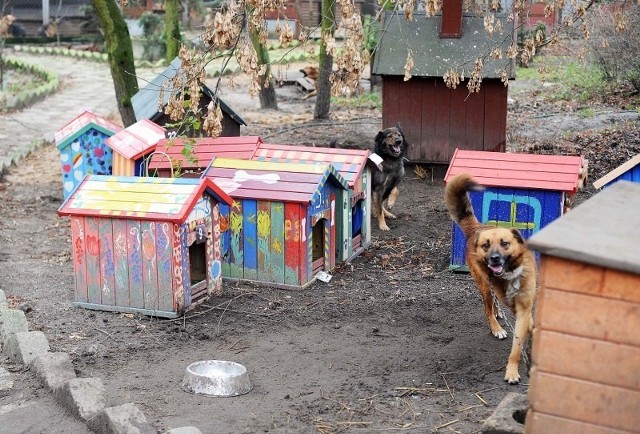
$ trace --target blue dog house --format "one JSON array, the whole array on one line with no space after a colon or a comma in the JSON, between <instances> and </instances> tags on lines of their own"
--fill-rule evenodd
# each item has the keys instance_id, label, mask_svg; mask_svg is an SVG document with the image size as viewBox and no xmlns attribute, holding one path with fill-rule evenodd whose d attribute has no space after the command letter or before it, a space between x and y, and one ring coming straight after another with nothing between
<instances>
[{"instance_id":1,"label":"blue dog house","mask_svg":"<svg viewBox=\"0 0 640 434\"><path fill-rule=\"evenodd\" d=\"M593 182L593 186L597 189L608 187L620 180L624 180L633 182L640 183L640 153L629 160L611 171L597 180Z\"/></svg>"},{"instance_id":2,"label":"blue dog house","mask_svg":"<svg viewBox=\"0 0 640 434\"><path fill-rule=\"evenodd\" d=\"M571 197L581 186L586 175L583 167L586 164L581 156L566 156L523 154L475 151L456 149L445 177L445 183L459 173L469 173L484 187L485 191L469 193L475 214L480 222L488 225L517 228L526 239L562 215L566 210ZM464 235L457 225L453 222L450 269L458 271L466 271L466 243Z\"/></svg>"}]
</instances>

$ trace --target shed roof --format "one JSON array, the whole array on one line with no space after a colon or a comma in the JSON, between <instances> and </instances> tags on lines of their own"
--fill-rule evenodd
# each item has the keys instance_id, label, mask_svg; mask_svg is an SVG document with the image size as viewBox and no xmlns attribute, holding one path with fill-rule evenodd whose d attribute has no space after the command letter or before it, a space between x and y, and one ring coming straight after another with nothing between
<instances>
[{"instance_id":1,"label":"shed roof","mask_svg":"<svg viewBox=\"0 0 640 434\"><path fill-rule=\"evenodd\" d=\"M158 103L161 90L166 82L170 81L178 74L184 77L184 73L181 67L181 61L177 56L167 68L148 83L145 87L141 89L132 97L131 102L134 110L135 118L138 120L146 118L154 121L162 115L162 112L158 110ZM217 98L220 105L220 109L234 120L241 125L246 125L243 119L238 115L221 99ZM213 91L203 83L201 90L208 98L212 100L216 98ZM163 107L167 105L171 96L173 89L165 89L163 96Z\"/></svg>"},{"instance_id":2,"label":"shed roof","mask_svg":"<svg viewBox=\"0 0 640 434\"><path fill-rule=\"evenodd\" d=\"M332 165L281 163L247 160L215 158L203 176L211 179L232 197L288 202L307 203L313 202L320 190L328 180L335 183L342 189L349 189L348 184Z\"/></svg>"},{"instance_id":3,"label":"shed roof","mask_svg":"<svg viewBox=\"0 0 640 434\"><path fill-rule=\"evenodd\" d=\"M92 128L102 132L108 135L112 135L122 130L122 127L90 111L84 111L74 119L58 130L55 134L54 138L58 149L65 147L83 133Z\"/></svg>"},{"instance_id":4,"label":"shed roof","mask_svg":"<svg viewBox=\"0 0 640 434\"><path fill-rule=\"evenodd\" d=\"M62 216L73 215L120 218L133 218L143 220L159 220L183 223L205 190L220 202L231 204L231 198L213 182L207 179L190 179L135 177L119 177L96 175L87 175L76 189L62 205L57 212Z\"/></svg>"},{"instance_id":5,"label":"shed roof","mask_svg":"<svg viewBox=\"0 0 640 434\"><path fill-rule=\"evenodd\" d=\"M583 160L581 156L569 156L505 153L456 149L445 176L445 183L455 176L461 173L469 173L482 185L490 187L524 188L545 190L564 191L572 194L576 192L578 188L580 174Z\"/></svg>"},{"instance_id":6,"label":"shed roof","mask_svg":"<svg viewBox=\"0 0 640 434\"><path fill-rule=\"evenodd\" d=\"M250 159L259 145L263 142L259 136L231 136L233 137L201 138L187 138L163 139L158 142L155 153L150 159L149 170L170 169L173 162L180 162L182 169L205 169L215 157ZM183 153L186 144L191 147L191 155L187 156Z\"/></svg>"},{"instance_id":7,"label":"shed roof","mask_svg":"<svg viewBox=\"0 0 640 434\"><path fill-rule=\"evenodd\" d=\"M404 75L408 51L411 50L414 62L414 67L411 72L415 77L442 77L451 69L464 70L464 76L468 78L478 57L485 57L482 78L500 78L502 72L506 67L510 79L515 77L515 66L513 61L504 54L513 41L508 35L513 32L513 21L509 22L506 14L495 14L496 20L502 22L503 34L488 35L484 27L484 17L467 14L463 14L462 33L461 38L439 38L441 23L441 15L429 17L422 13L415 13L413 21L407 21L402 14L387 12L383 17L381 28L383 29L377 53L374 59L373 73L381 75ZM503 53L503 58L499 60L491 59L488 55L493 47L499 47Z\"/></svg>"},{"instance_id":8,"label":"shed roof","mask_svg":"<svg viewBox=\"0 0 640 434\"><path fill-rule=\"evenodd\" d=\"M640 153L624 163L603 176L597 180L593 182L593 186L597 189L599 189L613 180L640 164Z\"/></svg>"},{"instance_id":9,"label":"shed roof","mask_svg":"<svg viewBox=\"0 0 640 434\"><path fill-rule=\"evenodd\" d=\"M640 256L637 249L640 244L640 232L637 228L640 224L640 215L637 211L640 207L640 184L627 181L619 181L593 196L535 234L528 241L529 247L548 255L585 263L600 267L610 268L640 275Z\"/></svg>"},{"instance_id":10,"label":"shed roof","mask_svg":"<svg viewBox=\"0 0 640 434\"><path fill-rule=\"evenodd\" d=\"M351 149L341 149L321 147L297 146L260 143L252 158L254 160L291 163L309 163L325 165L330 163L352 187L366 166L370 152L369 150Z\"/></svg>"},{"instance_id":11,"label":"shed roof","mask_svg":"<svg viewBox=\"0 0 640 434\"><path fill-rule=\"evenodd\" d=\"M130 160L135 160L155 149L156 145L158 141L165 138L166 129L146 119L141 120L120 131L106 140L105 143L113 150Z\"/></svg>"}]
</instances>

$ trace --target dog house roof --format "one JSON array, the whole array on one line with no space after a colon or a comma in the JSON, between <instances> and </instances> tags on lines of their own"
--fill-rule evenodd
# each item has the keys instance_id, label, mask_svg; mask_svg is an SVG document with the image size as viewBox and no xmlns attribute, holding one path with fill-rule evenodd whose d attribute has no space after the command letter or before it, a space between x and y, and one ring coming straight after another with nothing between
<instances>
[{"instance_id":1,"label":"dog house roof","mask_svg":"<svg viewBox=\"0 0 640 434\"><path fill-rule=\"evenodd\" d=\"M230 137L182 139L182 138L160 140L157 145L156 152L151 158L149 165L149 170L172 169L172 163L179 162L182 168L191 169L206 168L215 157L250 159L258 146L262 141L259 136L239 136L237 137ZM185 146L191 146L191 156L186 157L183 153Z\"/></svg>"},{"instance_id":2,"label":"dog house roof","mask_svg":"<svg viewBox=\"0 0 640 434\"><path fill-rule=\"evenodd\" d=\"M158 141L165 138L166 129L146 119L142 119L108 138L105 142L110 148L130 160L135 160L148 153L155 148Z\"/></svg>"},{"instance_id":3,"label":"dog house roof","mask_svg":"<svg viewBox=\"0 0 640 434\"><path fill-rule=\"evenodd\" d=\"M260 143L251 159L255 160L288 163L306 163L319 164L325 166L330 163L352 187L365 168L370 152L369 150L327 148L325 147L315 147L271 144Z\"/></svg>"},{"instance_id":4,"label":"dog house roof","mask_svg":"<svg viewBox=\"0 0 640 434\"><path fill-rule=\"evenodd\" d=\"M578 188L584 159L580 156L568 156L525 154L476 151L456 149L444 179L445 183L458 174L467 172L473 176L482 186L492 187L523 188L546 190L562 191L573 194Z\"/></svg>"},{"instance_id":5,"label":"dog house roof","mask_svg":"<svg viewBox=\"0 0 640 434\"><path fill-rule=\"evenodd\" d=\"M76 138L91 128L93 128L108 135L114 134L122 130L122 127L101 117L90 111L85 111L56 132L54 136L57 148L61 149L65 147Z\"/></svg>"},{"instance_id":6,"label":"dog house roof","mask_svg":"<svg viewBox=\"0 0 640 434\"><path fill-rule=\"evenodd\" d=\"M593 186L597 189L599 189L624 174L630 171L640 164L640 153L639 153L621 165L606 174L597 180L593 182ZM637 182L640 181L633 178L632 174L628 180L625 176L625 180Z\"/></svg>"},{"instance_id":7,"label":"dog house roof","mask_svg":"<svg viewBox=\"0 0 640 434\"><path fill-rule=\"evenodd\" d=\"M287 202L308 203L313 202L327 181L335 182L342 189L349 189L348 184L333 166L329 165L284 163L220 158L215 158L203 176L212 180L230 196L234 197Z\"/></svg>"},{"instance_id":8,"label":"dog house roof","mask_svg":"<svg viewBox=\"0 0 640 434\"><path fill-rule=\"evenodd\" d=\"M120 177L93 175L87 175L75 190L58 210L59 216L69 216L76 215L102 217L109 216L115 218L133 218L143 220L159 220L183 223L205 190L219 202L231 204L231 198L213 182L208 179L150 178L140 177Z\"/></svg>"}]
</instances>

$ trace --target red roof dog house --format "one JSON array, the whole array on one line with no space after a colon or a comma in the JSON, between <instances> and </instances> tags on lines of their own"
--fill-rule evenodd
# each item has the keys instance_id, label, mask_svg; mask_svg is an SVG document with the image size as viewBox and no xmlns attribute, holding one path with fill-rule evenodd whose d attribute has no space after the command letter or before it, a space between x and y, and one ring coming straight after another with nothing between
<instances>
[{"instance_id":1,"label":"red roof dog house","mask_svg":"<svg viewBox=\"0 0 640 434\"><path fill-rule=\"evenodd\" d=\"M640 267L638 217L640 206L640 184L621 180L595 195L533 236L529 242L531 247L541 252L538 306L533 336L532 365L528 394L529 408L525 422L525 432L532 434L563 433L636 433L640 424L640 337Z\"/></svg>"},{"instance_id":2,"label":"red roof dog house","mask_svg":"<svg viewBox=\"0 0 640 434\"><path fill-rule=\"evenodd\" d=\"M90 309L124 312L138 312L148 315L175 318L210 296L221 293L221 277L220 223L219 205L231 205L231 198L210 180L104 176L88 175L59 209L59 215L71 217L72 254L75 279L75 305Z\"/></svg>"},{"instance_id":3,"label":"red roof dog house","mask_svg":"<svg viewBox=\"0 0 640 434\"><path fill-rule=\"evenodd\" d=\"M145 174L143 164L145 157L155 150L156 145L158 141L165 138L166 129L146 119L142 119L117 133L106 140L106 144L110 147L113 153L112 175L117 176L142 176Z\"/></svg>"},{"instance_id":4,"label":"red roof dog house","mask_svg":"<svg viewBox=\"0 0 640 434\"><path fill-rule=\"evenodd\" d=\"M345 250L338 246L338 259L342 261L351 259L359 254L370 244L371 236L371 194L370 190L371 175L370 168L367 164L370 153L370 150L348 149L341 149L318 147L279 145L260 143L251 159L262 161L297 163L310 163L324 165L331 164L349 184L351 214L347 213L349 233L348 237L351 241Z\"/></svg>"},{"instance_id":5,"label":"red roof dog house","mask_svg":"<svg viewBox=\"0 0 640 434\"><path fill-rule=\"evenodd\" d=\"M475 177L479 184L484 186L486 190L469 194L475 214L481 223L496 226L517 228L526 239L562 215L571 197L584 184L586 163L581 156L564 156L487 152L456 149L445 178L445 183L459 173L468 173ZM466 270L465 260L466 246L464 235L454 222L452 229L452 239L450 268L454 270Z\"/></svg>"},{"instance_id":6,"label":"red roof dog house","mask_svg":"<svg viewBox=\"0 0 640 434\"><path fill-rule=\"evenodd\" d=\"M149 174L164 177L180 176L185 177L199 177L215 157L243 159L250 159L257 148L263 142L259 136L237 136L239 137L197 138L186 138L163 139L158 142L155 153L151 156L149 164Z\"/></svg>"},{"instance_id":7,"label":"red roof dog house","mask_svg":"<svg viewBox=\"0 0 640 434\"><path fill-rule=\"evenodd\" d=\"M55 142L59 151L62 165L63 187L64 198L66 199L87 174L95 174L110 175L112 171L112 151L105 143L108 138L120 131L123 128L89 111L85 111L55 133Z\"/></svg>"},{"instance_id":8,"label":"red roof dog house","mask_svg":"<svg viewBox=\"0 0 640 434\"><path fill-rule=\"evenodd\" d=\"M623 164L614 169L599 179L593 182L593 186L597 189L606 188L619 181L623 180L640 183L640 154L638 154Z\"/></svg>"},{"instance_id":9,"label":"red roof dog house","mask_svg":"<svg viewBox=\"0 0 640 434\"><path fill-rule=\"evenodd\" d=\"M318 271L330 271L335 267L337 243L349 244L346 212L349 198L347 181L330 165L280 163L216 158L204 174L234 199L232 206L220 205L222 239L223 277L235 280L255 281L285 288L300 289L312 283Z\"/></svg>"}]
</instances>

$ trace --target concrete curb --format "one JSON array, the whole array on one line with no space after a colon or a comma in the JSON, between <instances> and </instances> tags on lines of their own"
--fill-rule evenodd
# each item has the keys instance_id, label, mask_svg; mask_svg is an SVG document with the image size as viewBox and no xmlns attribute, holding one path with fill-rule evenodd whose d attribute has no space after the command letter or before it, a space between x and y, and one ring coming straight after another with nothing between
<instances>
[{"instance_id":1,"label":"concrete curb","mask_svg":"<svg viewBox=\"0 0 640 434\"><path fill-rule=\"evenodd\" d=\"M28 331L28 323L23 311L9 308L5 293L0 289L0 342L4 354L12 361L31 369L47 390L51 392L59 404L77 418L85 422L90 430L103 434L126 434L135 432L143 434L149 434L157 432L147 421L141 410L132 403L128 403L106 408L105 388L101 378L77 378L69 353L51 351L46 335L40 331ZM0 391L5 391L13 388L12 374L4 369L0 368ZM166 434L202 434L198 428L189 426L169 430Z\"/></svg>"},{"instance_id":2,"label":"concrete curb","mask_svg":"<svg viewBox=\"0 0 640 434\"><path fill-rule=\"evenodd\" d=\"M528 400L527 395L510 391L501 401L491 415L484 423L482 429L482 434L520 434L524 433L524 424L516 420L516 417L526 413L528 406Z\"/></svg>"}]
</instances>

